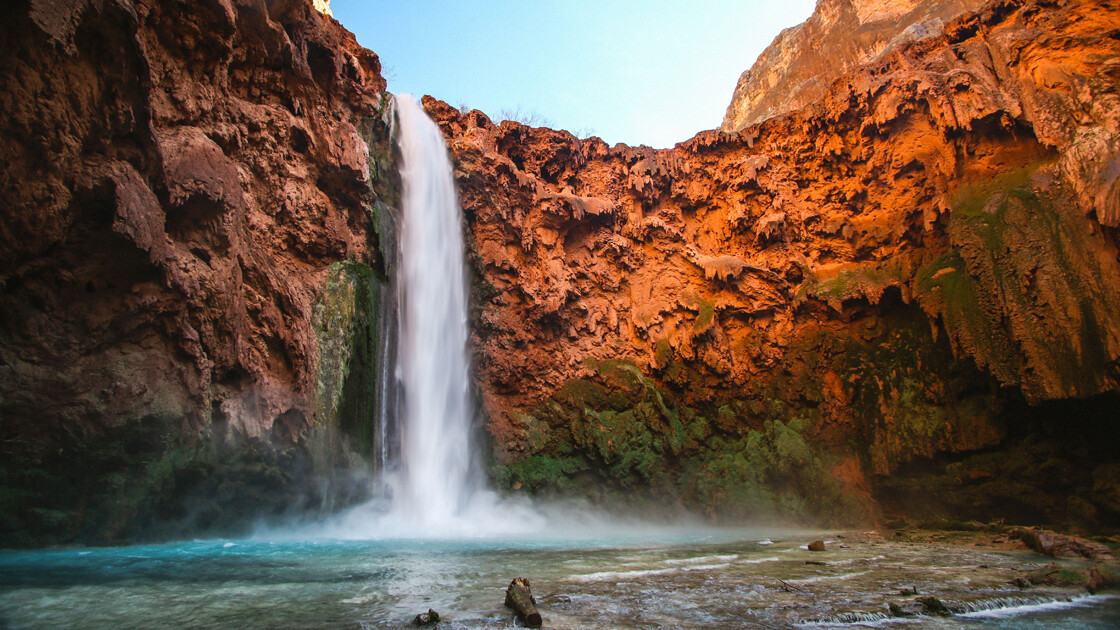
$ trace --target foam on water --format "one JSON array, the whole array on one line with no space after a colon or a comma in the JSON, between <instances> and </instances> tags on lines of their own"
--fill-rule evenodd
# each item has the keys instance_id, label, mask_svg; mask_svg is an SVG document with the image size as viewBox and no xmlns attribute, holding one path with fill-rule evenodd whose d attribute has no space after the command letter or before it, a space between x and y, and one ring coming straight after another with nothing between
<instances>
[{"instance_id":1,"label":"foam on water","mask_svg":"<svg viewBox=\"0 0 1120 630\"><path fill-rule=\"evenodd\" d=\"M1033 601L1025 601L1021 599L1009 600L998 600L976 604L971 606L978 609L959 614L960 617L971 618L1008 618L1037 613L1056 611L1096 605L1111 599L1115 599L1116 595L1084 595L1065 600Z\"/></svg>"},{"instance_id":2,"label":"foam on water","mask_svg":"<svg viewBox=\"0 0 1120 630\"><path fill-rule=\"evenodd\" d=\"M824 581L832 582L852 579L869 573L869 571L860 571L856 572L852 572L836 575L829 574L798 579L790 579L787 583L794 584L811 584Z\"/></svg>"},{"instance_id":3,"label":"foam on water","mask_svg":"<svg viewBox=\"0 0 1120 630\"><path fill-rule=\"evenodd\" d=\"M704 556L676 559L671 559L663 561L664 564L673 565L710 564L714 562L725 563L733 561L739 558L739 555L735 554L731 555L724 555Z\"/></svg>"},{"instance_id":4,"label":"foam on water","mask_svg":"<svg viewBox=\"0 0 1120 630\"><path fill-rule=\"evenodd\" d=\"M608 571L570 576L569 580L576 582L614 581L630 581L645 577L673 574L692 571L708 571L728 568L731 563L717 563L719 564L695 565L689 565L666 568L634 570L630 571Z\"/></svg>"},{"instance_id":5,"label":"foam on water","mask_svg":"<svg viewBox=\"0 0 1120 630\"><path fill-rule=\"evenodd\" d=\"M766 558L743 560L743 563L748 564L756 564L768 562L773 562L780 561L780 558L776 557L764 557Z\"/></svg>"}]
</instances>

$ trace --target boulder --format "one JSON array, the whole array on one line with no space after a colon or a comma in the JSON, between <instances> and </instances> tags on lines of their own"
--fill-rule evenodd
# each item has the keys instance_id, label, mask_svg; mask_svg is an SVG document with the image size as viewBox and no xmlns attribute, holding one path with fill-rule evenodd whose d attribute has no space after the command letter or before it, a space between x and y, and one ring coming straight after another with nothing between
<instances>
[{"instance_id":1,"label":"boulder","mask_svg":"<svg viewBox=\"0 0 1120 630\"><path fill-rule=\"evenodd\" d=\"M1031 528L1018 528L1012 533L1033 550L1052 557L1074 557L1097 558L1111 557L1111 550L1108 546L1079 537L1063 535L1050 530Z\"/></svg>"}]
</instances>

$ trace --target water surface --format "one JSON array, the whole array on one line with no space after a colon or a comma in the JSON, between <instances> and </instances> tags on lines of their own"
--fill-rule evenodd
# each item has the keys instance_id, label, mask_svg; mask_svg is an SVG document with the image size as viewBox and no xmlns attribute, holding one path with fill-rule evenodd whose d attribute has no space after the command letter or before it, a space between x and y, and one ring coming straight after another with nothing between
<instances>
[{"instance_id":1,"label":"water surface","mask_svg":"<svg viewBox=\"0 0 1120 630\"><path fill-rule=\"evenodd\" d=\"M433 607L447 618L442 628L516 628L511 612L503 607L504 588L514 576L529 577L548 628L716 628L874 627L939 628L1120 628L1120 598L1051 587L1019 589L1008 582L1023 571L1045 565L1048 559L1027 553L832 537L826 552L811 553L802 546L814 536L808 533L712 530L674 534L561 539L544 541L300 540L273 539L200 541L135 547L0 552L0 627L13 628L387 628L408 627L415 614ZM889 618L886 603L913 599L898 592L911 588L941 598L955 616Z\"/></svg>"}]
</instances>

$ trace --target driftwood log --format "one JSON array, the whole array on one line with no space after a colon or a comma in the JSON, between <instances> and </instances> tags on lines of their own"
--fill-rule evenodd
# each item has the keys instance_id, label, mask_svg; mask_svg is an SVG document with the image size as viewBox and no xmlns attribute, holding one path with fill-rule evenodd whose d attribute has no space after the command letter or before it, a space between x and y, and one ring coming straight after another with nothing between
<instances>
[{"instance_id":1,"label":"driftwood log","mask_svg":"<svg viewBox=\"0 0 1120 630\"><path fill-rule=\"evenodd\" d=\"M536 608L536 603L531 593L529 580L519 577L512 580L506 592L505 605L515 611L519 619L528 627L540 627L542 623L542 618Z\"/></svg>"}]
</instances>

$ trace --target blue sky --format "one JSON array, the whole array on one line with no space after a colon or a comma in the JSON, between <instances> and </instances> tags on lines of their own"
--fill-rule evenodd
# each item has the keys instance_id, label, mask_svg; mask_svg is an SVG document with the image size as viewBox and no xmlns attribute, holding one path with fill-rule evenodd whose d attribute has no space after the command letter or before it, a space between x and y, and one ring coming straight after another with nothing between
<instances>
[{"instance_id":1,"label":"blue sky","mask_svg":"<svg viewBox=\"0 0 1120 630\"><path fill-rule=\"evenodd\" d=\"M719 126L739 76L782 29L804 21L811 13L816 0L642 0L488 0L331 0L334 16L380 57L390 92L429 94L455 105L480 109L497 121L502 112L534 113L553 127L599 136L609 143L646 144L660 149L689 138L697 132Z\"/></svg>"}]
</instances>

